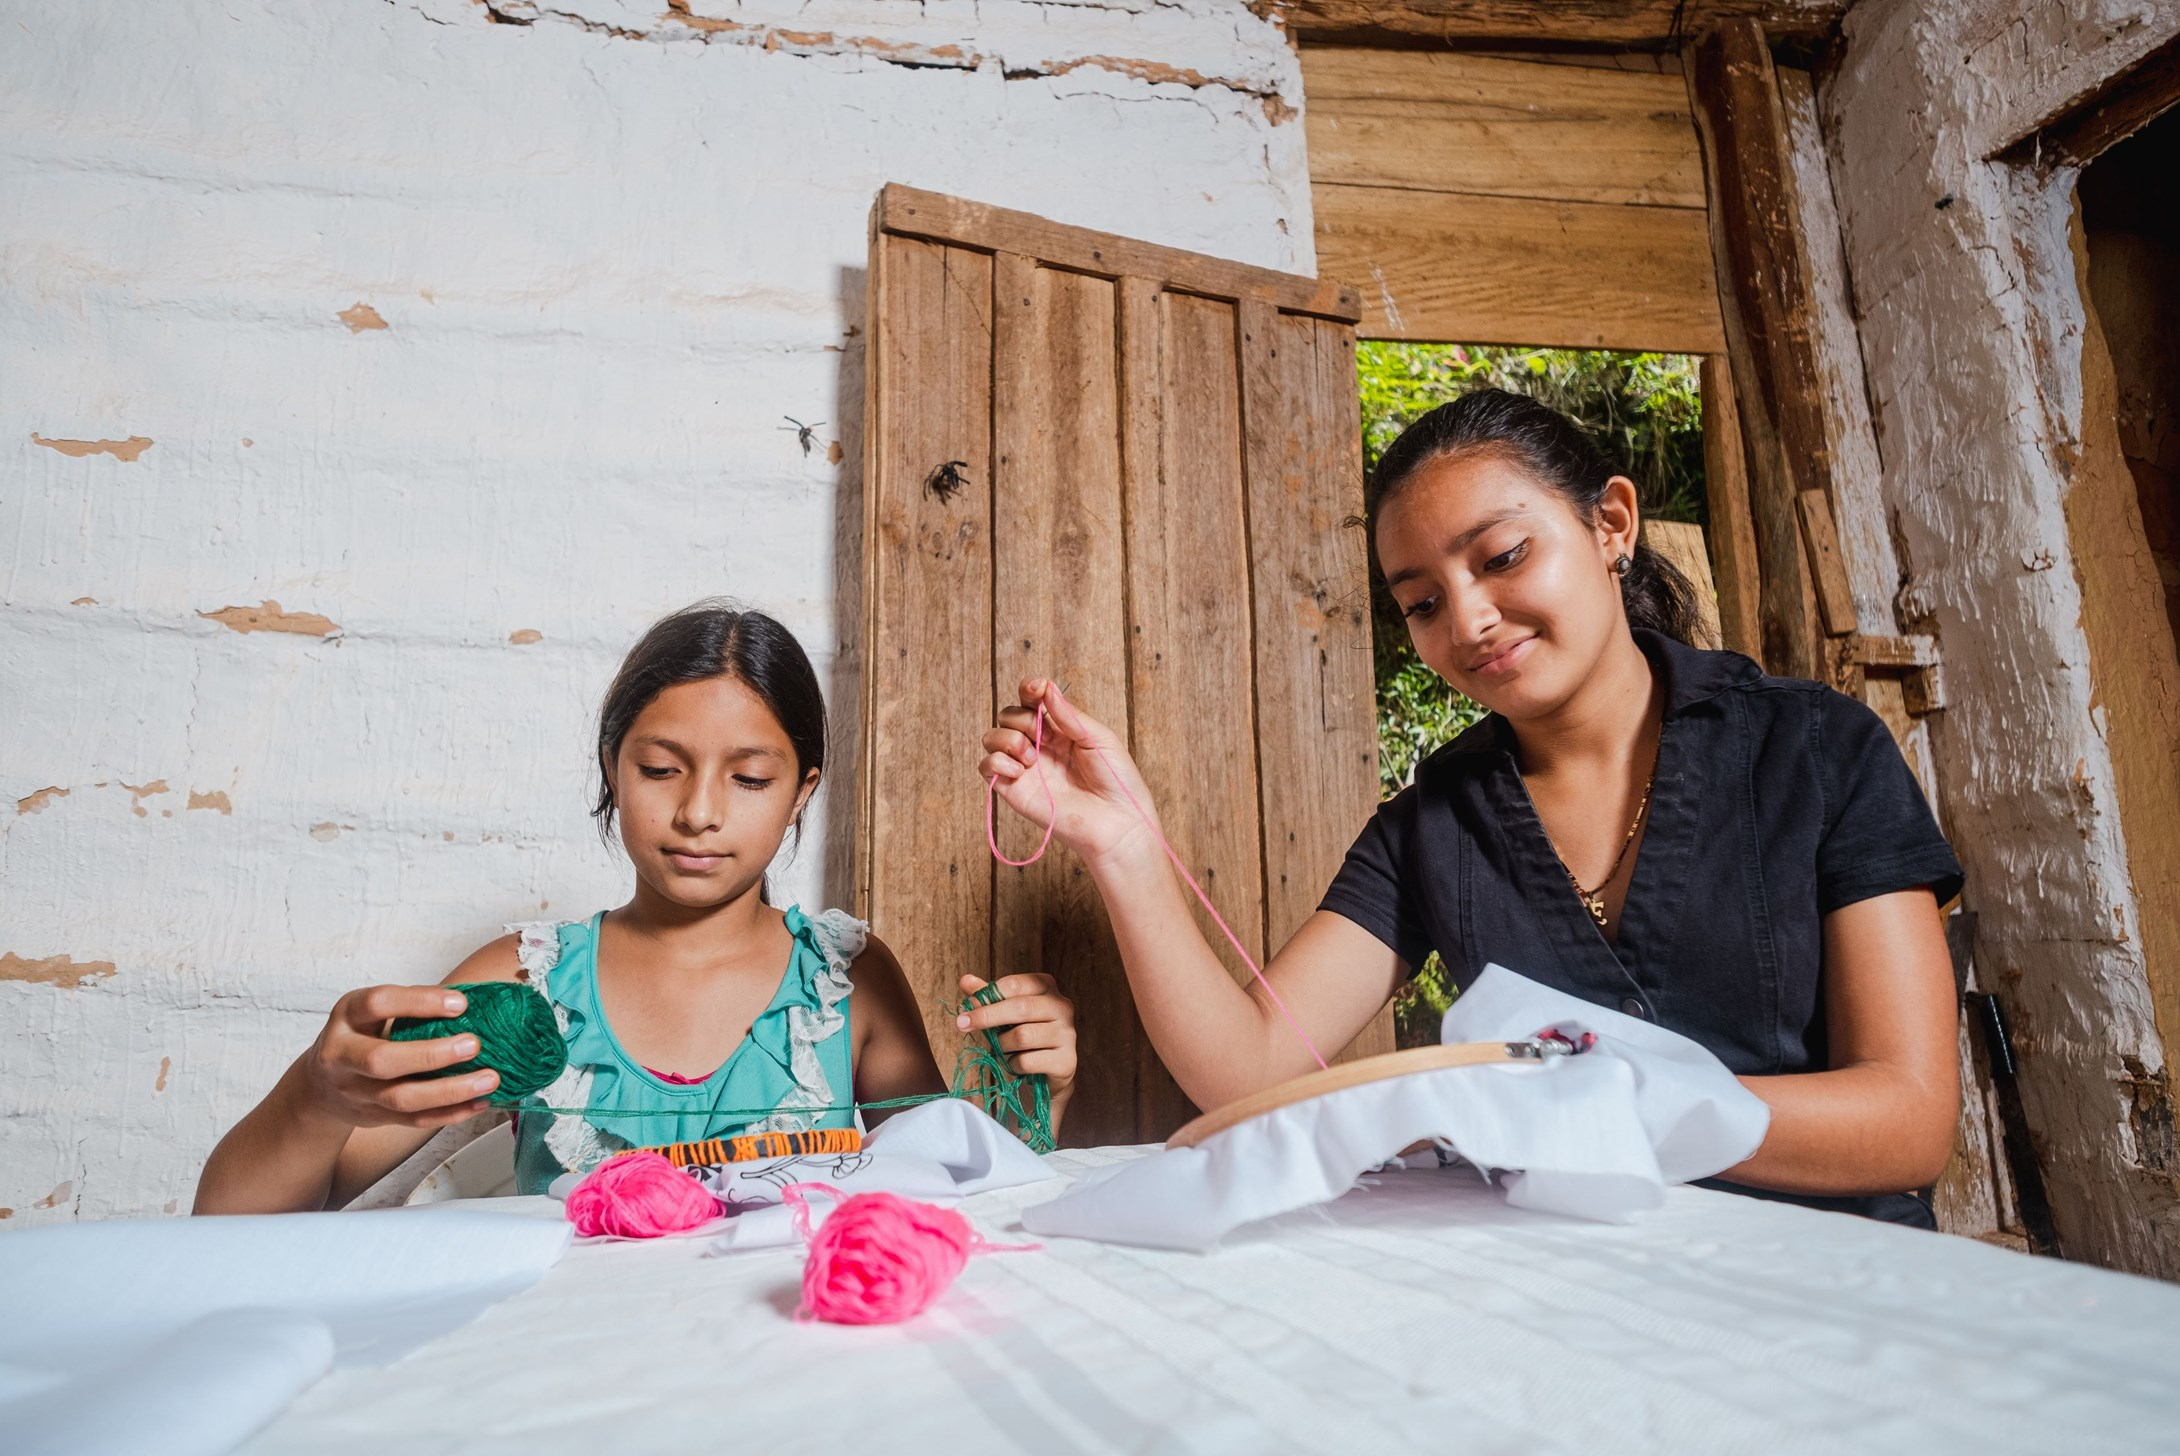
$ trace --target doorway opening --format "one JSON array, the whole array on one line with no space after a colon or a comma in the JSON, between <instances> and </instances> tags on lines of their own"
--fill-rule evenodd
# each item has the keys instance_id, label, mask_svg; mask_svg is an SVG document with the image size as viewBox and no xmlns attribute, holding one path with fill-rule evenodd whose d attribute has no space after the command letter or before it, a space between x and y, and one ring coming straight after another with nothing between
<instances>
[{"instance_id":1,"label":"doorway opening","mask_svg":"<svg viewBox=\"0 0 2180 1456\"><path fill-rule=\"evenodd\" d=\"M2088 290L2112 361L2119 443L2138 498L2145 536L2160 579L2167 615L2176 637L2180 637L2180 195L2171 184L2180 174L2180 109L2164 115L2095 159L2083 172L2077 190L2086 245Z\"/></svg>"},{"instance_id":2,"label":"doorway opening","mask_svg":"<svg viewBox=\"0 0 2180 1456\"><path fill-rule=\"evenodd\" d=\"M1366 474L1405 426L1436 406L1476 389L1494 387L1529 395L1569 416L1585 429L1602 454L1638 485L1647 547L1672 559L1707 597L1713 592L1703 534L1707 522L1700 356L1682 354L1505 346L1362 341L1356 348ZM1398 608L1374 574L1372 633L1381 794L1389 797L1410 782L1417 762L1483 717L1483 710L1417 659ZM1403 1047L1433 1043L1455 991L1434 954L1395 1003L1397 1041Z\"/></svg>"}]
</instances>

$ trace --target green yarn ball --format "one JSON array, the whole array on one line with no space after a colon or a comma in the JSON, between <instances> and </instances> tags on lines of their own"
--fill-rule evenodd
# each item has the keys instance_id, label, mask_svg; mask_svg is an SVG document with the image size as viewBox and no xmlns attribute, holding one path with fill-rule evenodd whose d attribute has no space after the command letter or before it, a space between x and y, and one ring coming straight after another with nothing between
<instances>
[{"instance_id":1,"label":"green yarn ball","mask_svg":"<svg viewBox=\"0 0 2180 1456\"><path fill-rule=\"evenodd\" d=\"M508 981L452 985L468 999L466 1009L458 1016L443 1018L403 1018L396 1021L388 1036L395 1041L427 1040L469 1033L478 1038L478 1056L426 1075L441 1077L459 1075L487 1067L499 1073L499 1085L485 1099L494 1106L509 1106L552 1083L567 1066L567 1050L549 1001L527 985Z\"/></svg>"}]
</instances>

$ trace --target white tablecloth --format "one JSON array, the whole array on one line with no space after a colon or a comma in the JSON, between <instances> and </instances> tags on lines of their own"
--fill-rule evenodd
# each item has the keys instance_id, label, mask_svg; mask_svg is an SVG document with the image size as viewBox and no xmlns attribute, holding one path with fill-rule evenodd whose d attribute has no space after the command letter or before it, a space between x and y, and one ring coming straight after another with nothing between
<instances>
[{"instance_id":1,"label":"white tablecloth","mask_svg":"<svg viewBox=\"0 0 2180 1456\"><path fill-rule=\"evenodd\" d=\"M1242 1231L1211 1256L1052 1240L1042 1252L980 1256L934 1310L905 1327L849 1328L796 1322L799 1250L702 1258L703 1240L577 1246L537 1285L386 1369L336 1371L244 1449L252 1453L613 1452L1447 1452L2030 1452L2180 1449L2180 1288L1949 1238L1685 1187L1641 1223L1617 1227L1513 1209L1469 1171L1386 1172L1337 1202ZM1053 1196L1051 1182L975 1196L963 1205L990 1237L1007 1237L1020 1207ZM1062 1176L1143 1151L1103 1148L1051 1156ZM497 1200L493 1207L558 1215L549 1200Z\"/></svg>"}]
</instances>

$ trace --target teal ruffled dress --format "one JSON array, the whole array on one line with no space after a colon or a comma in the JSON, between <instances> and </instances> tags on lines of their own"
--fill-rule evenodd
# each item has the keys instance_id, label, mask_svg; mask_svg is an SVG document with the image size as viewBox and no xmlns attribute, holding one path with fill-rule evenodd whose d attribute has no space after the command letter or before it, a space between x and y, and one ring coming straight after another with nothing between
<instances>
[{"instance_id":1,"label":"teal ruffled dress","mask_svg":"<svg viewBox=\"0 0 2180 1456\"><path fill-rule=\"evenodd\" d=\"M597 992L597 947L603 912L589 921L539 922L507 927L520 936L518 955L529 982L548 997L568 1047L568 1067L557 1081L516 1106L516 1170L519 1193L540 1194L563 1172L584 1173L617 1151L738 1133L855 1126L848 968L867 942L867 924L835 909L810 918L793 906L785 914L795 947L774 998L724 1064L700 1082L668 1081L641 1066L620 1044L602 1011ZM579 1115L545 1109L588 1109Z\"/></svg>"}]
</instances>

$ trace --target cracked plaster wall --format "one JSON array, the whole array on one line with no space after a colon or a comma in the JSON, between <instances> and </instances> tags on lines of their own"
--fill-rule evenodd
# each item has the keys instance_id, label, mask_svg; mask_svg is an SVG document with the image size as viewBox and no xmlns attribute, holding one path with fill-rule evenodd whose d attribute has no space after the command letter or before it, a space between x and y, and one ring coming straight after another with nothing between
<instances>
[{"instance_id":1,"label":"cracked plaster wall","mask_svg":"<svg viewBox=\"0 0 2180 1456\"><path fill-rule=\"evenodd\" d=\"M1846 17L1844 59L1821 95L1884 468L1884 496L1901 562L1900 619L1909 630L1935 630L1944 652L1948 709L1930 721L1947 821L1969 875L1968 905L1979 913L1976 966L2015 1019L2027 1109L2067 1253L2142 1272L2180 1278L2180 1207L2173 1177L2137 1146L2134 1085L2166 1066L2123 838L2063 507L2082 444L2082 311L2066 235L2073 174L2043 175L1993 159L2180 32L2176 0L1862 0Z\"/></svg>"},{"instance_id":2,"label":"cracked plaster wall","mask_svg":"<svg viewBox=\"0 0 2180 1456\"><path fill-rule=\"evenodd\" d=\"M135 8L3 0L0 55L0 1114L0 1227L187 1208L201 1157L309 1039L340 990L377 980L431 980L510 918L586 914L623 896L627 879L586 818L589 715L619 655L656 613L719 591L774 610L810 647L835 707L837 763L853 759L854 645L835 583L854 574L866 212L879 185L895 180L1267 266L1312 271L1299 75L1282 35L1236 0L686 3L341 0ZM822 792L808 845L777 883L805 903L841 897L844 823L828 829ZM806 456L783 416L822 424Z\"/></svg>"}]
</instances>

